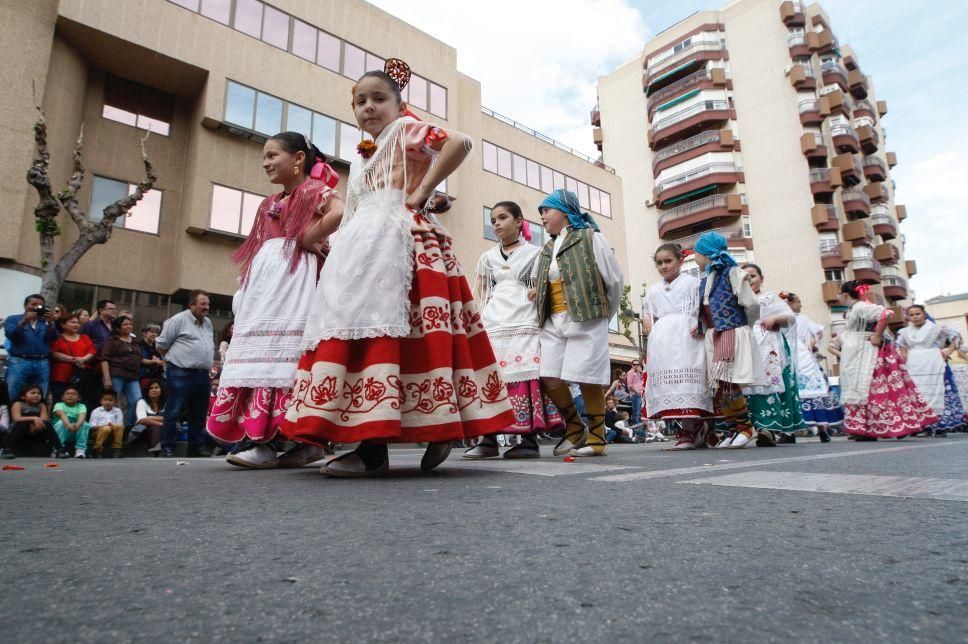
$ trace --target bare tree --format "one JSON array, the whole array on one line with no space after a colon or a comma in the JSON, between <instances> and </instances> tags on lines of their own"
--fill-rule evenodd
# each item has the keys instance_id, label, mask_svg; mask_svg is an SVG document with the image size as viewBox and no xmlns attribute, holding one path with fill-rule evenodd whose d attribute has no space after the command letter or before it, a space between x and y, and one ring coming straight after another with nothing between
<instances>
[{"instance_id":1,"label":"bare tree","mask_svg":"<svg viewBox=\"0 0 968 644\"><path fill-rule=\"evenodd\" d=\"M42 280L41 295L49 302L56 301L63 283L73 268L86 252L95 245L105 243L110 239L115 221L129 212L153 186L157 178L145 148L148 133L141 140L141 154L146 176L137 186L133 193L112 203L104 208L102 219L97 222L91 221L78 203L77 195L83 183L85 172L82 163L83 139L83 124L72 154L72 173L64 189L56 193L52 191L49 175L50 154L47 145L47 128L45 114L41 106L36 104L39 116L34 126L35 152L33 161L27 173L27 182L36 189L40 200L34 209L35 224L40 240ZM66 211L79 230L79 236L61 256L55 259L55 241L62 233L57 218L62 209Z\"/></svg>"}]
</instances>

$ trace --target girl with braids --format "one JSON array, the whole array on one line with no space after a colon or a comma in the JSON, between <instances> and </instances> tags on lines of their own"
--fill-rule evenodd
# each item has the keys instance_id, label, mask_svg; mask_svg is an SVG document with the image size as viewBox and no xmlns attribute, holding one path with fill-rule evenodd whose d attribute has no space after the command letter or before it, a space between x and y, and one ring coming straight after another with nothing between
<instances>
[{"instance_id":1,"label":"girl with braids","mask_svg":"<svg viewBox=\"0 0 968 644\"><path fill-rule=\"evenodd\" d=\"M328 442L361 443L355 450L327 462L320 473L336 477L363 477L384 474L389 466L387 442L428 442L420 469L431 470L448 458L453 441L499 432L515 423L508 396L478 309L452 247L452 241L431 211L441 202L435 199L435 188L460 166L472 147L469 137L424 123L410 115L400 93L411 75L404 61L390 59L385 71L368 71L353 88L352 107L360 128L374 139L358 146L362 158L352 164L348 183L346 212L314 294L294 386L294 401L287 414L283 432L291 439L321 446Z\"/></svg>"},{"instance_id":2,"label":"girl with braids","mask_svg":"<svg viewBox=\"0 0 968 644\"><path fill-rule=\"evenodd\" d=\"M845 432L858 441L871 441L880 438L902 438L921 431L939 418L926 403L903 363L903 359L886 333L891 312L884 307L863 300L870 287L856 280L851 280L841 285L840 301L849 307L846 329L842 336L840 385L845 414Z\"/></svg>"},{"instance_id":3,"label":"girl with braids","mask_svg":"<svg viewBox=\"0 0 968 644\"><path fill-rule=\"evenodd\" d=\"M503 453L503 457L509 459L536 458L540 456L537 436L539 432L557 431L565 426L556 408L542 395L539 378L539 331L536 306L528 297L533 266L540 253L540 248L529 243L531 238L529 226L519 206L512 201L501 201L491 209L491 224L499 242L482 255L478 263L476 285L483 323L495 352L515 415L514 424L502 429L500 433L521 435L522 442ZM468 459L493 458L499 456L497 435L488 435L462 455Z\"/></svg>"},{"instance_id":4,"label":"girl with braids","mask_svg":"<svg viewBox=\"0 0 968 644\"><path fill-rule=\"evenodd\" d=\"M646 383L646 407L652 419L679 420L679 429L674 449L694 449L705 441L704 433L696 430L707 425L699 418L712 415L712 399L707 384L705 347L699 329L699 278L680 272L685 255L680 245L673 242L662 244L656 251L653 258L662 280L650 288L645 299L644 331L649 335L646 365L648 376Z\"/></svg>"},{"instance_id":5,"label":"girl with braids","mask_svg":"<svg viewBox=\"0 0 968 644\"><path fill-rule=\"evenodd\" d=\"M301 342L323 254L325 239L339 226L344 206L335 188L339 178L316 147L301 133L282 132L266 140L262 165L270 182L281 186L283 191L266 197L259 206L249 237L232 257L241 267L240 288L233 299L234 324L232 342L228 345L213 406L207 424L208 433L223 444L242 442L241 449L227 456L228 463L247 468L298 467L322 458L324 452L316 446L300 445L278 459L274 440L290 401L297 360L302 352Z\"/></svg>"}]
</instances>

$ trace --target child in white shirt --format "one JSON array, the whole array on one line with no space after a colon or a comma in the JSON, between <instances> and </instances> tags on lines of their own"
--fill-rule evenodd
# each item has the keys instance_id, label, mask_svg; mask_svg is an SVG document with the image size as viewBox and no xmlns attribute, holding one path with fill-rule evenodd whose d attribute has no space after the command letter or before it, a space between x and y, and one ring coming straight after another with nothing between
<instances>
[{"instance_id":1,"label":"child in white shirt","mask_svg":"<svg viewBox=\"0 0 968 644\"><path fill-rule=\"evenodd\" d=\"M95 436L94 448L91 453L91 458L100 458L104 456L102 450L109 435L112 439L113 458L122 458L122 451L124 428L122 409L116 407L117 395L113 390L105 389L101 396L101 406L92 411L90 419L91 430Z\"/></svg>"}]
</instances>

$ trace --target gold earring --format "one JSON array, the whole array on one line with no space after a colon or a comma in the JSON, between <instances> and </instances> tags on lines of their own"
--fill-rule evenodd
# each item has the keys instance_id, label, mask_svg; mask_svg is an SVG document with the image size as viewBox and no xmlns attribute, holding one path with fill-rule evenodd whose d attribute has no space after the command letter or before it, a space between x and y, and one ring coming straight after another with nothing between
<instances>
[{"instance_id":1,"label":"gold earring","mask_svg":"<svg viewBox=\"0 0 968 644\"><path fill-rule=\"evenodd\" d=\"M294 165L293 169L293 173L294 175L298 175L300 172L299 165Z\"/></svg>"}]
</instances>

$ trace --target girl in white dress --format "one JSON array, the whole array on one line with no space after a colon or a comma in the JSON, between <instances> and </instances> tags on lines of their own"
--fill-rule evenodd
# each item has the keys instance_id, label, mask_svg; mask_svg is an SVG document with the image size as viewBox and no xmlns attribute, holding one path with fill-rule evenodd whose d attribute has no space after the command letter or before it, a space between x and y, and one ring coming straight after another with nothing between
<instances>
[{"instance_id":1,"label":"girl in white dress","mask_svg":"<svg viewBox=\"0 0 968 644\"><path fill-rule=\"evenodd\" d=\"M684 258L680 244L666 243L658 248L653 258L662 280L649 289L645 301L644 327L649 336L646 365L648 376L646 383L646 409L652 419L679 420L680 427L674 449L693 449L705 439L696 429L699 417L711 414L713 408L711 392L707 384L707 373L705 345L699 330L699 279L691 275L680 273Z\"/></svg>"},{"instance_id":2,"label":"girl in white dress","mask_svg":"<svg viewBox=\"0 0 968 644\"><path fill-rule=\"evenodd\" d=\"M796 380L804 422L810 427L816 428L818 436L822 442L830 442L830 429L843 425L843 412L836 394L831 391L827 377L818 359L818 348L824 332L824 327L808 318L802 311L802 302L796 294L788 293L786 299L790 308L795 314L795 323L786 330L785 334L793 352L796 369Z\"/></svg>"},{"instance_id":3,"label":"girl in white dress","mask_svg":"<svg viewBox=\"0 0 968 644\"><path fill-rule=\"evenodd\" d=\"M476 295L481 310L482 320L501 370L515 418L514 422L499 433L521 435L521 442L503 453L504 459L539 458L538 432L563 430L564 424L558 411L541 392L539 376L539 332L536 304L528 299L533 266L541 251L540 247L530 244L531 234L520 207L512 201L501 201L491 209L491 224L500 241L481 256L477 266ZM462 456L472 460L498 457L498 434L482 437L478 445L466 451Z\"/></svg>"}]
</instances>

